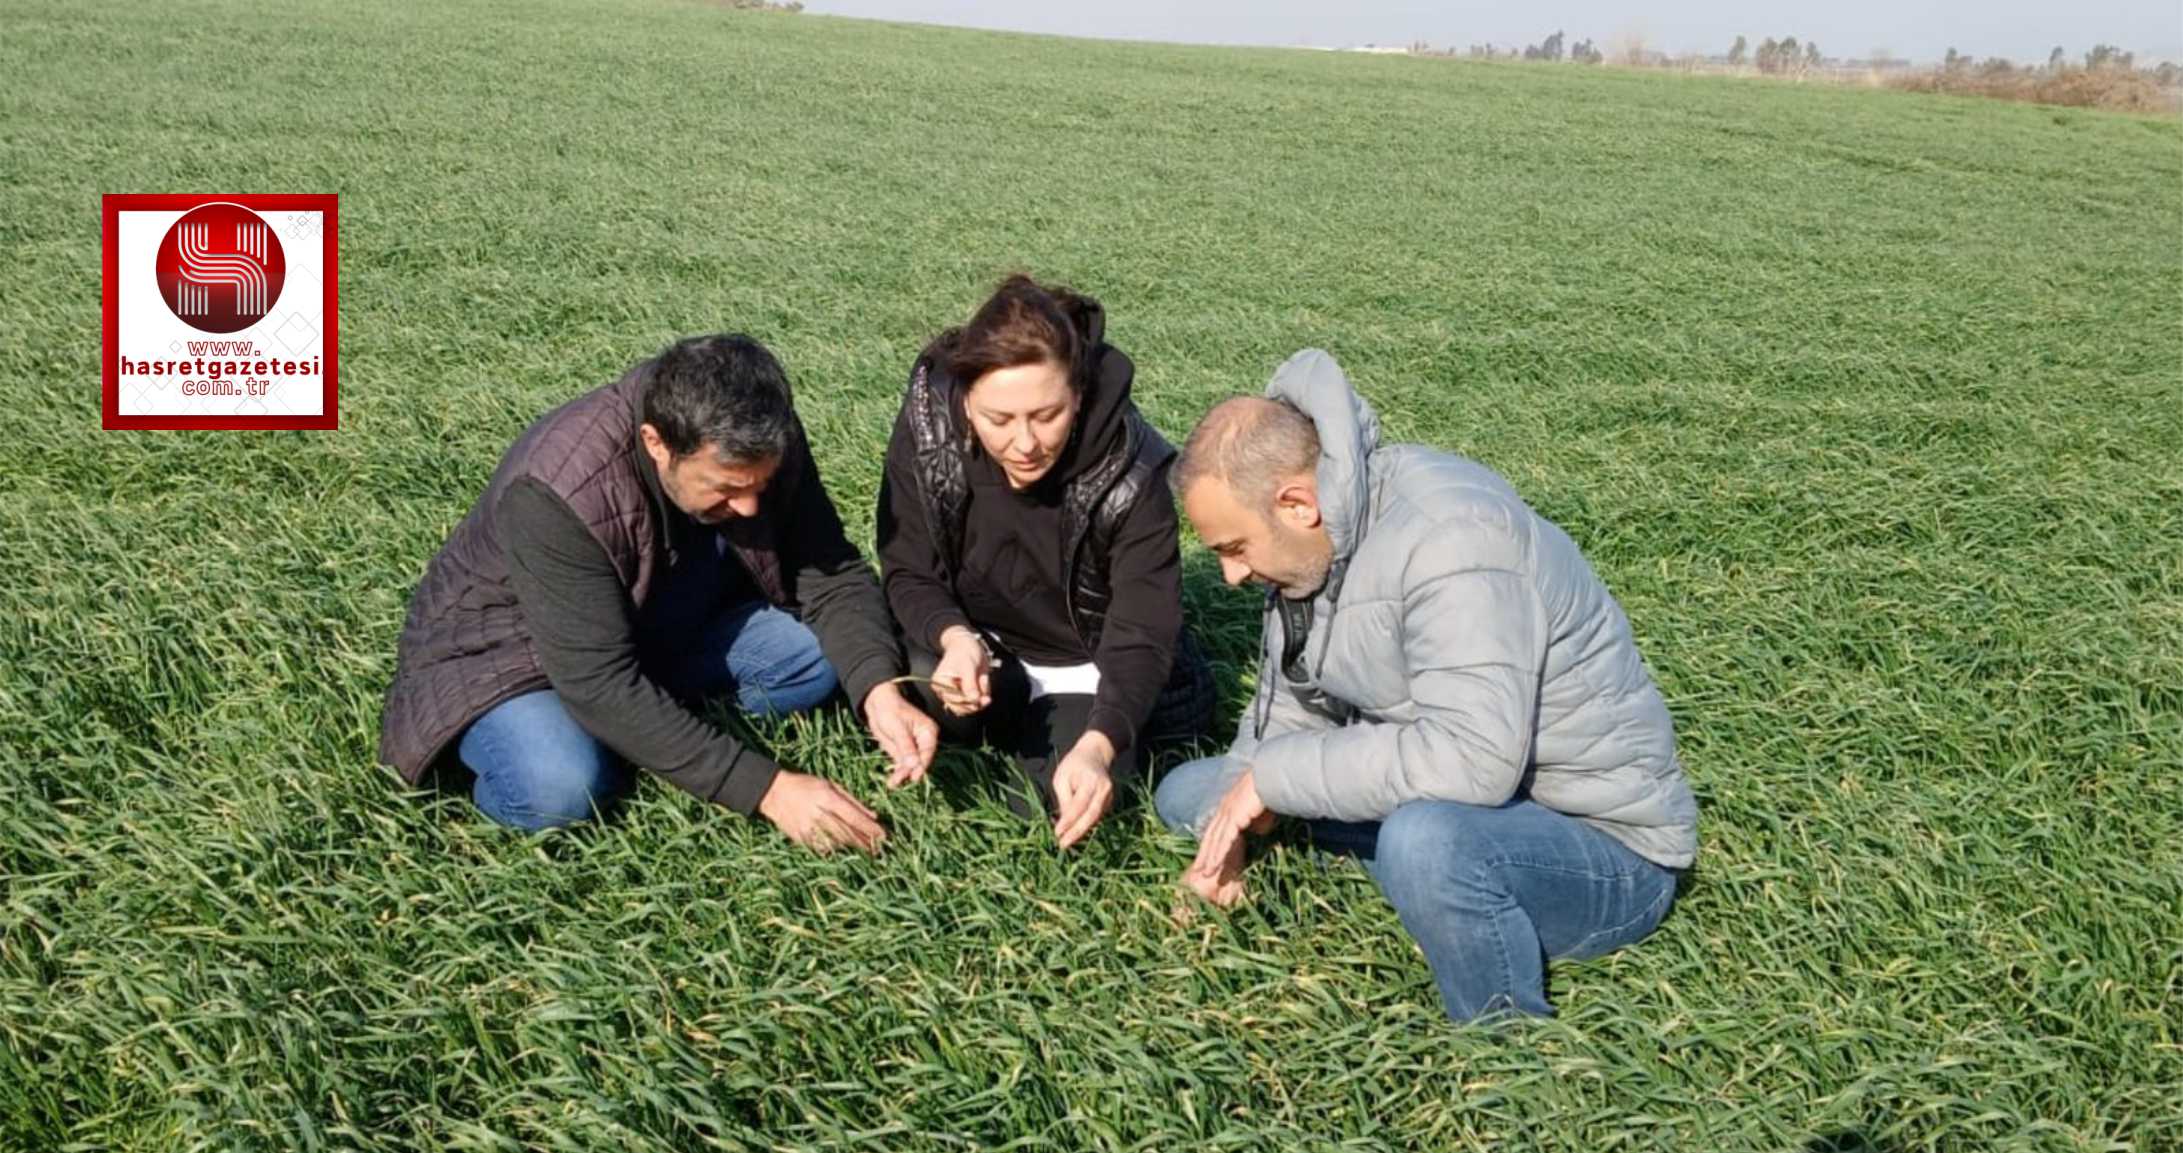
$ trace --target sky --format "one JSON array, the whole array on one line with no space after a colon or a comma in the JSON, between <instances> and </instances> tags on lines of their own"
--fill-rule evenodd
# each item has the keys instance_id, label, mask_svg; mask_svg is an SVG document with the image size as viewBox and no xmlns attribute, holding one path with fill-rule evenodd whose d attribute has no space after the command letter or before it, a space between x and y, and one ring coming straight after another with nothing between
<instances>
[{"instance_id":1,"label":"sky","mask_svg":"<svg viewBox=\"0 0 2183 1153\"><path fill-rule=\"evenodd\" d=\"M1589 38L1608 49L1633 37L1664 51L1724 53L1738 33L1755 45L1766 36L1816 40L1828 56L1862 58L1883 50L1898 58L1937 62L1950 47L1977 57L2003 55L2024 63L2043 63L2056 45L2074 59L2102 41L2136 52L2140 61L2183 60L2183 0L1853 0L1787 5L1757 0L1657 0L1646 8L1605 0L1539 0L1519 5L1468 0L1428 3L1400 0L1105 0L1097 5L1016 0L807 0L808 11L839 15L1095 37L1225 44L1343 46L1427 41L1439 49L1488 42L1502 48L1536 42L1558 28L1573 41Z\"/></svg>"}]
</instances>

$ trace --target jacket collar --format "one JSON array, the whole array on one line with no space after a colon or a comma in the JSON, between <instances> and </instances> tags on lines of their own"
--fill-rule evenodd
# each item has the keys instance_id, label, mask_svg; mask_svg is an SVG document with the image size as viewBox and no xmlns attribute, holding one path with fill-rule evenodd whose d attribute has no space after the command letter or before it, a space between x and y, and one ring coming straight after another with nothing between
<instances>
[{"instance_id":1,"label":"jacket collar","mask_svg":"<svg viewBox=\"0 0 2183 1153\"><path fill-rule=\"evenodd\" d=\"M661 539L667 550L669 562L673 562L684 535L695 522L667 499L655 464L643 445L642 381L628 390L626 397L631 412L628 452L629 466L637 475L653 512L655 523L661 526Z\"/></svg>"}]
</instances>

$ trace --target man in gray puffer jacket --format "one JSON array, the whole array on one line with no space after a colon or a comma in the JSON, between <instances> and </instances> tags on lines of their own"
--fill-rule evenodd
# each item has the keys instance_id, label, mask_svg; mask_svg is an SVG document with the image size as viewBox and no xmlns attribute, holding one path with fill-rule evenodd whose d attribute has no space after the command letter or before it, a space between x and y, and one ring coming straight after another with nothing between
<instances>
[{"instance_id":1,"label":"man in gray puffer jacket","mask_svg":"<svg viewBox=\"0 0 2183 1153\"><path fill-rule=\"evenodd\" d=\"M1240 899L1245 833L1267 831L1277 813L1307 819L1317 843L1358 854L1427 956L1449 1014L1458 1021L1501 1011L1550 1014L1543 978L1547 956L1595 956L1644 937L1661 921L1696 850L1696 803L1678 764L1671 718L1638 653L1624 614L1567 535L1531 510L1504 479L1478 463L1420 445L1380 444L1377 418L1327 353L1307 349L1277 370L1264 397L1223 401L1202 420L1170 473L1174 489L1230 585L1248 581L1268 587L1257 694L1227 755L1180 766L1161 783L1155 804L1166 823L1203 841L1184 882L1217 905Z\"/></svg>"}]
</instances>

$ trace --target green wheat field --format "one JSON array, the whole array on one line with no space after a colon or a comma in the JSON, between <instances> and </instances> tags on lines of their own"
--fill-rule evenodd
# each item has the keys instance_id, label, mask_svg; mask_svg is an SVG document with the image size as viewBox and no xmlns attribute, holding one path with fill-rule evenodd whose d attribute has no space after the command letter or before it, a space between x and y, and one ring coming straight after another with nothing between
<instances>
[{"instance_id":1,"label":"green wheat field","mask_svg":"<svg viewBox=\"0 0 2183 1153\"><path fill-rule=\"evenodd\" d=\"M142 4L0 1L0 1079L0 1150L393 1150L2172 1150L2183 1148L2183 121L1895 93L1547 66L1072 41L737 12L679 0ZM1065 857L990 794L996 762L949 752L933 785L883 796L881 759L838 712L765 733L786 759L875 797L894 834L882 859L808 857L775 833L650 782L603 828L531 839L489 826L463 799L406 793L371 764L407 593L521 427L680 334L743 329L780 353L843 516L867 548L884 437L914 352L1015 268L1100 296L1149 416L1171 436L1306 344L1333 350L1396 436L1487 461L1578 540L1625 606L1673 709L1703 811L1701 864L1663 930L1633 950L1553 970L1556 1021L1451 1028L1416 950L1356 864L1273 847L1244 908L1177 920L1174 879L1191 851L1137 807ZM341 429L317 434L99 431L99 193L329 191L341 195ZM1189 617L1217 657L1228 721L1250 694L1257 608L1187 539Z\"/></svg>"}]
</instances>

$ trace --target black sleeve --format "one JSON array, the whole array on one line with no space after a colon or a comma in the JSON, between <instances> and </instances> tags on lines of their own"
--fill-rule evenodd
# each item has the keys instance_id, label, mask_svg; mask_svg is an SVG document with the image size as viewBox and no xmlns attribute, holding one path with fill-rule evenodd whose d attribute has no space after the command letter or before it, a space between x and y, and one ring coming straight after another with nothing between
<instances>
[{"instance_id":1,"label":"black sleeve","mask_svg":"<svg viewBox=\"0 0 2183 1153\"><path fill-rule=\"evenodd\" d=\"M954 625L970 626L970 621L941 574L940 560L925 518L914 473L914 451L906 413L898 417L887 451L876 517L877 544L887 602L905 637L927 650L939 652L938 635Z\"/></svg>"},{"instance_id":2,"label":"black sleeve","mask_svg":"<svg viewBox=\"0 0 2183 1153\"><path fill-rule=\"evenodd\" d=\"M1115 535L1109 566L1112 596L1095 660L1101 679L1086 728L1104 733L1119 750L1131 747L1168 681L1182 624L1178 527L1163 468L1154 473L1147 488Z\"/></svg>"},{"instance_id":3,"label":"black sleeve","mask_svg":"<svg viewBox=\"0 0 2183 1153\"><path fill-rule=\"evenodd\" d=\"M846 536L837 511L825 489L807 443L797 453L799 473L790 496L789 520L783 531L783 566L790 570L804 621L813 631L855 709L859 711L872 688L902 673L901 654L887 618L886 606L868 560Z\"/></svg>"},{"instance_id":4,"label":"black sleeve","mask_svg":"<svg viewBox=\"0 0 2183 1153\"><path fill-rule=\"evenodd\" d=\"M511 485L498 500L498 530L512 585L545 674L573 718L616 753L706 801L720 803L747 815L755 811L780 769L773 760L695 715L641 671L635 637L634 606L608 555L563 501L542 483L525 480Z\"/></svg>"}]
</instances>

